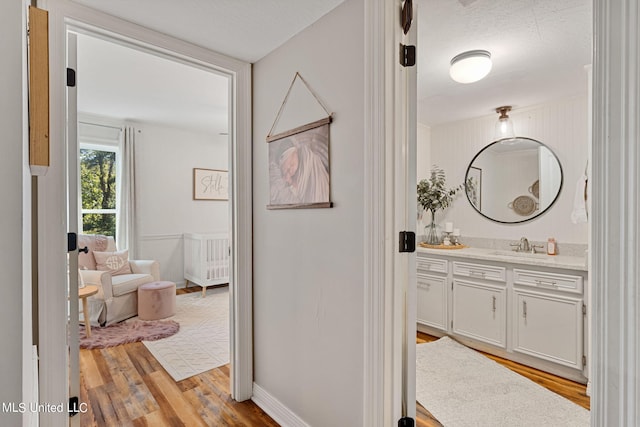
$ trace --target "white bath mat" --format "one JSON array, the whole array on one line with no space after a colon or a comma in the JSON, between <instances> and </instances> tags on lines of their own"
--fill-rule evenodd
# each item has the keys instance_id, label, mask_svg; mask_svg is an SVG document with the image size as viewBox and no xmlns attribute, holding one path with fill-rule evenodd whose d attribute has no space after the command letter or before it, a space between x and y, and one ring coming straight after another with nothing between
<instances>
[{"instance_id":1,"label":"white bath mat","mask_svg":"<svg viewBox=\"0 0 640 427\"><path fill-rule=\"evenodd\" d=\"M503 427L587 427L591 424L589 411L554 393L482 355L462 345L447 337L443 337L436 341L417 345L416 354L416 395L418 402L446 427L472 426Z\"/></svg>"}]
</instances>

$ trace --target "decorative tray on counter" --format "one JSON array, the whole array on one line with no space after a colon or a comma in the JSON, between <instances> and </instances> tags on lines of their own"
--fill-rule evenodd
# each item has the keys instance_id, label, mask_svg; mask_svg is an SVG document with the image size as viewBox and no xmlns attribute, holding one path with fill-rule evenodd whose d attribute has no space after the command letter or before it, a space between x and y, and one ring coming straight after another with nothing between
<instances>
[{"instance_id":1,"label":"decorative tray on counter","mask_svg":"<svg viewBox=\"0 0 640 427\"><path fill-rule=\"evenodd\" d=\"M449 250L456 249L460 249L467 248L467 246L462 244L454 245L447 245L441 244L437 245L433 245L422 242L421 242L417 244L421 247L435 249L445 249Z\"/></svg>"}]
</instances>

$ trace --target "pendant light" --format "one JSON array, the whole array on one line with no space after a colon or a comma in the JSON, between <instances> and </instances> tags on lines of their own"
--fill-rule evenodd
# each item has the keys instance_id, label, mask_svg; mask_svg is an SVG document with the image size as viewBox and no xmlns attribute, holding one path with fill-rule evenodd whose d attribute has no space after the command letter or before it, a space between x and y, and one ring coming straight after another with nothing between
<instances>
[{"instance_id":1,"label":"pendant light","mask_svg":"<svg viewBox=\"0 0 640 427\"><path fill-rule=\"evenodd\" d=\"M511 106L504 106L496 108L496 112L500 114L495 126L495 135L496 139L515 138L515 133L513 123L508 114L512 108Z\"/></svg>"},{"instance_id":2,"label":"pendant light","mask_svg":"<svg viewBox=\"0 0 640 427\"><path fill-rule=\"evenodd\" d=\"M471 51L467 51L457 55L451 60L449 73L451 78L457 82L466 84L478 81L487 76L492 67L491 54L485 50L473 50Z\"/></svg>"}]
</instances>

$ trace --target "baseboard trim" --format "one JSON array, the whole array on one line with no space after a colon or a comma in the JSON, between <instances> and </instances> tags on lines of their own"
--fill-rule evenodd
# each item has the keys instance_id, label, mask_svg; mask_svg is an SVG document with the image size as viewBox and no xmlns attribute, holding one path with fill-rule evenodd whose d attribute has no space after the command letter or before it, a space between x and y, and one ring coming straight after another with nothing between
<instances>
[{"instance_id":1,"label":"baseboard trim","mask_svg":"<svg viewBox=\"0 0 640 427\"><path fill-rule=\"evenodd\" d=\"M253 392L251 400L265 412L275 421L283 427L310 427L309 425L278 400L254 382L253 385Z\"/></svg>"}]
</instances>

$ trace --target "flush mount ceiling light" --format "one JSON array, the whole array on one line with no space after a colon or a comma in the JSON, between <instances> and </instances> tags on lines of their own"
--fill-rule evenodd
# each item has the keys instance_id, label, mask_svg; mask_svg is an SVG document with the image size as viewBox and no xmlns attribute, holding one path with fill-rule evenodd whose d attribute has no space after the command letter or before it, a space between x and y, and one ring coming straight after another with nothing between
<instances>
[{"instance_id":1,"label":"flush mount ceiling light","mask_svg":"<svg viewBox=\"0 0 640 427\"><path fill-rule=\"evenodd\" d=\"M513 123L509 117L507 113L511 111L512 107L510 106L504 106L496 108L496 112L500 114L495 126L495 135L497 139L503 139L507 138L511 139L515 138L515 133Z\"/></svg>"},{"instance_id":2,"label":"flush mount ceiling light","mask_svg":"<svg viewBox=\"0 0 640 427\"><path fill-rule=\"evenodd\" d=\"M492 67L491 54L485 50L472 50L457 55L450 61L450 75L453 80L457 82L466 84L478 81L488 75Z\"/></svg>"}]
</instances>

